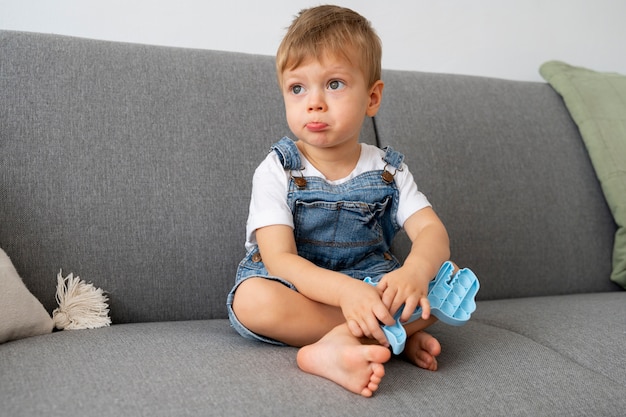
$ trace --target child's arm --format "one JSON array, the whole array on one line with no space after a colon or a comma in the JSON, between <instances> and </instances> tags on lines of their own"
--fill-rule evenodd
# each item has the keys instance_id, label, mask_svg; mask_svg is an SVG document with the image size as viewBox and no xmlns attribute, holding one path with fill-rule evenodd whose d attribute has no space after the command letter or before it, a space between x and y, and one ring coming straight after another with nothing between
<instances>
[{"instance_id":1,"label":"child's arm","mask_svg":"<svg viewBox=\"0 0 626 417\"><path fill-rule=\"evenodd\" d=\"M377 287L381 294L383 301L393 315L405 303L401 320L406 321L418 306L422 306L422 318L427 319L430 315L430 305L427 298L428 292L428 284L435 276L440 267L450 256L449 240L447 232L443 224L432 208L428 207L418 211L409 217L403 226L412 242L412 248L402 267L384 276Z\"/></svg>"},{"instance_id":2,"label":"child's arm","mask_svg":"<svg viewBox=\"0 0 626 417\"><path fill-rule=\"evenodd\" d=\"M256 230L256 238L263 261L269 273L287 280L293 284L301 294L315 301L329 305L340 307L348 324L350 330L355 337L369 337L375 339L384 346L388 345L387 339L380 327L380 322L393 326L394 320L376 288L343 274L322 268L297 255L297 251L292 227L284 225L274 225L261 228Z\"/></svg>"}]
</instances>

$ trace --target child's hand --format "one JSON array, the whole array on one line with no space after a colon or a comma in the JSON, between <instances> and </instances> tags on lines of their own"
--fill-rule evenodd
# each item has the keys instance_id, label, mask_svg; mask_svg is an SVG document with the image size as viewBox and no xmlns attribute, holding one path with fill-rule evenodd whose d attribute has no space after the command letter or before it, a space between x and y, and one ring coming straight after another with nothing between
<instances>
[{"instance_id":1,"label":"child's hand","mask_svg":"<svg viewBox=\"0 0 626 417\"><path fill-rule=\"evenodd\" d=\"M364 337L375 339L382 345L388 347L389 344L384 333L381 328L381 323L388 325L393 325L395 321L392 315L382 300L379 291L374 287L361 281L353 279L347 282L341 292L340 301L340 306L351 332L354 336L359 338Z\"/></svg>"},{"instance_id":2,"label":"child's hand","mask_svg":"<svg viewBox=\"0 0 626 417\"><path fill-rule=\"evenodd\" d=\"M400 320L404 322L408 320L418 306L422 307L422 318L425 320L430 317L430 304L427 297L428 293L428 284L432 278L426 277L427 278L416 277L415 274L409 272L406 268L402 267L385 275L378 284L377 288L381 295L382 301L393 315L405 304Z\"/></svg>"}]
</instances>

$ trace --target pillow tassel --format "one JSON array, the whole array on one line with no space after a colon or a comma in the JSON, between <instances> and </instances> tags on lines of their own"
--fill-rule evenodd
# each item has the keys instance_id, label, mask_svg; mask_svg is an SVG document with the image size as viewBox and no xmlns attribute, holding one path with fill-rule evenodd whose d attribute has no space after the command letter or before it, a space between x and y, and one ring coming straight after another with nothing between
<instances>
[{"instance_id":1,"label":"pillow tassel","mask_svg":"<svg viewBox=\"0 0 626 417\"><path fill-rule=\"evenodd\" d=\"M92 329L108 326L112 323L109 317L108 298L102 289L94 287L92 283L87 283L71 273L64 279L62 275L62 270L57 276L57 284L56 299L59 307L53 311L53 320L56 328L63 330Z\"/></svg>"}]
</instances>

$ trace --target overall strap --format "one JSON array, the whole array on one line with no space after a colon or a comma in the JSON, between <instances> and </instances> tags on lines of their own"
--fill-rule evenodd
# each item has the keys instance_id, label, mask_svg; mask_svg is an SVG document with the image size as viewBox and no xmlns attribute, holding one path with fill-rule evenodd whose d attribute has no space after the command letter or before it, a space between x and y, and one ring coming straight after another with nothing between
<instances>
[{"instance_id":1,"label":"overall strap","mask_svg":"<svg viewBox=\"0 0 626 417\"><path fill-rule=\"evenodd\" d=\"M389 146L382 149L386 152L383 158L384 161L391 166L397 169L400 169L402 163L404 158L403 154L395 150Z\"/></svg>"},{"instance_id":2,"label":"overall strap","mask_svg":"<svg viewBox=\"0 0 626 417\"><path fill-rule=\"evenodd\" d=\"M271 150L277 153L279 159L283 166L287 170L302 170L302 164L297 146L293 140L287 137L283 137L282 139L271 146Z\"/></svg>"},{"instance_id":3,"label":"overall strap","mask_svg":"<svg viewBox=\"0 0 626 417\"><path fill-rule=\"evenodd\" d=\"M391 146L384 148L386 153L383 159L386 163L382 173L381 177L384 182L388 184L393 184L395 173L402 170L401 166L404 156L404 155L394 150ZM389 170L389 166L393 167L393 172Z\"/></svg>"},{"instance_id":4,"label":"overall strap","mask_svg":"<svg viewBox=\"0 0 626 417\"><path fill-rule=\"evenodd\" d=\"M287 137L283 137L282 139L271 146L271 151L276 152L284 169L301 171L303 168L299 151L294 141ZM401 165L404 158L403 154L394 150L391 146L384 148L386 155L382 158L386 163L382 176L383 181L389 184L393 182L393 178L396 172L402 170ZM296 182L299 188L306 186L306 181L297 177ZM393 167L393 172L387 168Z\"/></svg>"}]
</instances>

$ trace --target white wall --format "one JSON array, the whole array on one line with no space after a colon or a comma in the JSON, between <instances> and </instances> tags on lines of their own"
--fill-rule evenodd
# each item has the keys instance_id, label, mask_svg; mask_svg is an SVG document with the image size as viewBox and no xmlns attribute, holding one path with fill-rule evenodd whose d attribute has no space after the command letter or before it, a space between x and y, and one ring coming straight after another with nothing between
<instances>
[{"instance_id":1,"label":"white wall","mask_svg":"<svg viewBox=\"0 0 626 417\"><path fill-rule=\"evenodd\" d=\"M353 8L371 20L383 41L384 48L383 67L389 68L482 75L521 80L541 80L537 71L540 64L546 60L557 59L602 71L626 72L626 0L396 0L380 1L336 0L333 3ZM287 26L300 9L321 3L315 0L229 0L217 2L202 0L0 0L0 29L19 30L62 34L102 39L199 48L229 50L273 55Z\"/></svg>"}]
</instances>

